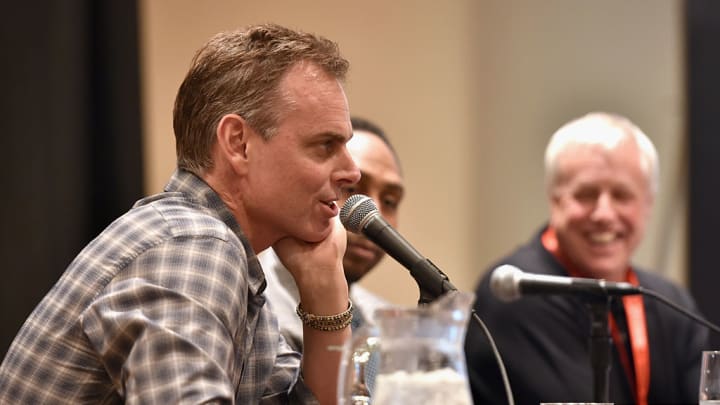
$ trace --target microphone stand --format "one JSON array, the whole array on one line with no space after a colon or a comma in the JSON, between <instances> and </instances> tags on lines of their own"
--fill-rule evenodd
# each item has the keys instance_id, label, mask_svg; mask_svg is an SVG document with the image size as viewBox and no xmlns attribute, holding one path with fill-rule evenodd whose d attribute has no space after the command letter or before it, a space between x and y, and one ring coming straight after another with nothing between
<instances>
[{"instance_id":1,"label":"microphone stand","mask_svg":"<svg viewBox=\"0 0 720 405\"><path fill-rule=\"evenodd\" d=\"M608 315L612 296L597 296L591 298L587 301L587 305L590 315L591 320L590 341L590 353L593 372L593 402L607 403L609 398L609 375L611 367L610 360L611 344L611 340L609 332Z\"/></svg>"},{"instance_id":2,"label":"microphone stand","mask_svg":"<svg viewBox=\"0 0 720 405\"><path fill-rule=\"evenodd\" d=\"M453 291L457 291L457 289L450 281L447 275L444 273L428 259L424 258L423 260L417 262L409 269L410 273L417 283L419 290L419 296L418 305L428 304L448 292Z\"/></svg>"},{"instance_id":3,"label":"microphone stand","mask_svg":"<svg viewBox=\"0 0 720 405\"><path fill-rule=\"evenodd\" d=\"M608 386L610 367L611 339L609 333L608 317L611 301L614 297L610 295L588 295L586 303L591 316L591 332L590 341L591 359L594 376L593 401L609 403L609 384ZM708 321L703 317L685 309L660 294L642 287L638 287L641 294L655 299L715 332L720 334L720 327Z\"/></svg>"}]
</instances>

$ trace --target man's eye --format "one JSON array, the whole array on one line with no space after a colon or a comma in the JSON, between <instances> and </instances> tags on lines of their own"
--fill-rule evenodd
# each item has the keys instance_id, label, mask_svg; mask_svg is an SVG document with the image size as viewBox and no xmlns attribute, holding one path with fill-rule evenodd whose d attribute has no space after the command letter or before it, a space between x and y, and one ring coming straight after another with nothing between
<instances>
[{"instance_id":1,"label":"man's eye","mask_svg":"<svg viewBox=\"0 0 720 405\"><path fill-rule=\"evenodd\" d=\"M385 197L381 199L381 203L386 207L390 209L395 210L399 207L400 202L400 198L390 197Z\"/></svg>"},{"instance_id":2,"label":"man's eye","mask_svg":"<svg viewBox=\"0 0 720 405\"><path fill-rule=\"evenodd\" d=\"M599 193L594 190L580 190L574 194L575 199L582 202L591 202L597 199Z\"/></svg>"},{"instance_id":3,"label":"man's eye","mask_svg":"<svg viewBox=\"0 0 720 405\"><path fill-rule=\"evenodd\" d=\"M326 141L320 144L321 150L322 148L324 152L329 154L330 153L334 150L335 144L333 141Z\"/></svg>"},{"instance_id":4,"label":"man's eye","mask_svg":"<svg viewBox=\"0 0 720 405\"><path fill-rule=\"evenodd\" d=\"M615 190L612 194L614 200L621 202L626 202L634 200L635 195L631 192L626 190Z\"/></svg>"},{"instance_id":5,"label":"man's eye","mask_svg":"<svg viewBox=\"0 0 720 405\"><path fill-rule=\"evenodd\" d=\"M325 158L329 157L335 154L340 144L336 141L332 139L327 139L329 140L324 140L316 143L314 147L317 155Z\"/></svg>"}]
</instances>

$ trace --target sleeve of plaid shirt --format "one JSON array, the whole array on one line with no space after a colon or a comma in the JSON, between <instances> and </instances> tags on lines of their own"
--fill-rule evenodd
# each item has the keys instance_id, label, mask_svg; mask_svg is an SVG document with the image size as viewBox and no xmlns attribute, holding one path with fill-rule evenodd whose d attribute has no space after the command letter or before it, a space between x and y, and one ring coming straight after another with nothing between
<instances>
[{"instance_id":1,"label":"sleeve of plaid shirt","mask_svg":"<svg viewBox=\"0 0 720 405\"><path fill-rule=\"evenodd\" d=\"M139 403L198 403L209 401L220 403L257 403L263 397L273 398L288 394L298 378L299 355L289 356L278 355L278 336L269 328L263 295L253 296L248 286L248 264L242 247L233 240L222 240L210 237L183 237L168 240L146 251L115 277L83 313L83 329L102 359L103 364L128 404Z\"/></svg>"}]
</instances>

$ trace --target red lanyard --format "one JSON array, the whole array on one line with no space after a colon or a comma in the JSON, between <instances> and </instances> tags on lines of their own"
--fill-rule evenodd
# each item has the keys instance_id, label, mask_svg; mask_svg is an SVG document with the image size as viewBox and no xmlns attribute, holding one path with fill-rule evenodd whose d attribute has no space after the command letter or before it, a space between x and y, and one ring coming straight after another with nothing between
<instances>
[{"instance_id":1,"label":"red lanyard","mask_svg":"<svg viewBox=\"0 0 720 405\"><path fill-rule=\"evenodd\" d=\"M612 337L619 354L621 362L635 394L635 400L638 405L647 405L647 401L650 379L650 360L645 311L642 296L638 295L630 295L622 297L634 366L633 370L625 345L621 338L618 326L613 316L609 313L609 321ZM567 270L568 274L575 277L582 276L578 269L574 268L560 251L556 235L552 228L548 227L541 237L542 244ZM626 281L634 285L639 285L638 279L632 268L628 268Z\"/></svg>"}]
</instances>

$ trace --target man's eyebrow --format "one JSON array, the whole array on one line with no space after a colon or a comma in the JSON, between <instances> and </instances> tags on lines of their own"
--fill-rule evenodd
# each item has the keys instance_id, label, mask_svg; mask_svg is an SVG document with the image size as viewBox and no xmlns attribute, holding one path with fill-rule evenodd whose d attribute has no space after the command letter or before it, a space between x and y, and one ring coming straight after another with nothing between
<instances>
[{"instance_id":1,"label":"man's eyebrow","mask_svg":"<svg viewBox=\"0 0 720 405\"><path fill-rule=\"evenodd\" d=\"M352 138L352 134L348 135L332 131L324 131L326 132L321 132L316 135L316 138L323 139L329 139L336 140L340 142L345 142Z\"/></svg>"},{"instance_id":2,"label":"man's eyebrow","mask_svg":"<svg viewBox=\"0 0 720 405\"><path fill-rule=\"evenodd\" d=\"M396 183L392 182L394 183L388 183L386 187L390 189L390 191L401 193L404 193L405 188L404 187L402 184Z\"/></svg>"},{"instance_id":3,"label":"man's eyebrow","mask_svg":"<svg viewBox=\"0 0 720 405\"><path fill-rule=\"evenodd\" d=\"M314 145L323 144L330 142L338 144L345 144L349 139L349 137L337 132L331 131L326 131L313 134L304 140L303 144L310 146Z\"/></svg>"},{"instance_id":4,"label":"man's eyebrow","mask_svg":"<svg viewBox=\"0 0 720 405\"><path fill-rule=\"evenodd\" d=\"M383 181L384 187L385 188L389 189L389 191L397 192L402 193L404 192L405 188L401 182L391 181ZM371 174L364 171L360 167L361 177L359 183L369 180L377 178Z\"/></svg>"}]
</instances>

